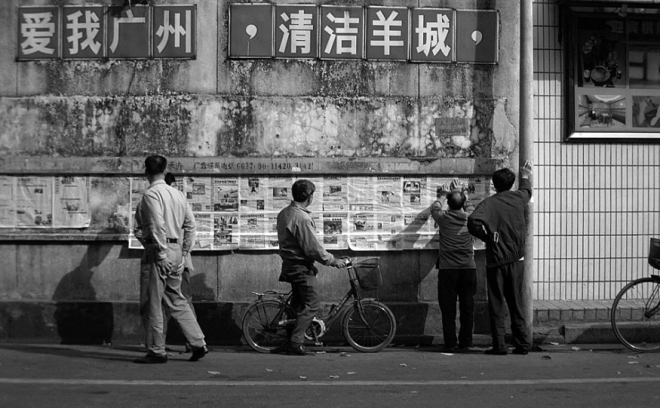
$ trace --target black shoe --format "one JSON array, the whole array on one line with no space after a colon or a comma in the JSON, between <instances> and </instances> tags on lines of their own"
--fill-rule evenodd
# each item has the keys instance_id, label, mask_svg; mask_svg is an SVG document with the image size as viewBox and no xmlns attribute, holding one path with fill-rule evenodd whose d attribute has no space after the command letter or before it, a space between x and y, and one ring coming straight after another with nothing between
<instances>
[{"instance_id":1,"label":"black shoe","mask_svg":"<svg viewBox=\"0 0 660 408\"><path fill-rule=\"evenodd\" d=\"M307 353L306 349L305 349L304 345L303 345L299 343L291 343L288 348L287 350L287 354L292 355L298 355L300 356L311 355L311 353Z\"/></svg>"},{"instance_id":2,"label":"black shoe","mask_svg":"<svg viewBox=\"0 0 660 408\"><path fill-rule=\"evenodd\" d=\"M192 346L190 344L186 344L185 347L184 353L191 353L192 351Z\"/></svg>"},{"instance_id":3,"label":"black shoe","mask_svg":"<svg viewBox=\"0 0 660 408\"><path fill-rule=\"evenodd\" d=\"M133 362L137 364L160 364L167 363L168 357L167 359L167 355L161 355L163 356L158 355L148 354L146 356L136 359Z\"/></svg>"},{"instance_id":4,"label":"black shoe","mask_svg":"<svg viewBox=\"0 0 660 408\"><path fill-rule=\"evenodd\" d=\"M196 349L193 349L192 354L192 355L189 360L190 361L194 362L199 360L209 353L209 349L205 346L203 346Z\"/></svg>"},{"instance_id":5,"label":"black shoe","mask_svg":"<svg viewBox=\"0 0 660 408\"><path fill-rule=\"evenodd\" d=\"M467 345L461 344L459 344L458 347L459 350L464 351L469 351L469 350L472 346L472 344Z\"/></svg>"},{"instance_id":6,"label":"black shoe","mask_svg":"<svg viewBox=\"0 0 660 408\"><path fill-rule=\"evenodd\" d=\"M527 355L529 350L523 347L516 347L512 352L513 354L520 355Z\"/></svg>"},{"instance_id":7,"label":"black shoe","mask_svg":"<svg viewBox=\"0 0 660 408\"><path fill-rule=\"evenodd\" d=\"M452 346L444 345L442 350L444 351L442 352L452 353L457 351L456 346Z\"/></svg>"},{"instance_id":8,"label":"black shoe","mask_svg":"<svg viewBox=\"0 0 660 408\"><path fill-rule=\"evenodd\" d=\"M487 350L484 353L488 355L507 355L508 353L508 351L506 349L502 350L497 350L492 348Z\"/></svg>"}]
</instances>

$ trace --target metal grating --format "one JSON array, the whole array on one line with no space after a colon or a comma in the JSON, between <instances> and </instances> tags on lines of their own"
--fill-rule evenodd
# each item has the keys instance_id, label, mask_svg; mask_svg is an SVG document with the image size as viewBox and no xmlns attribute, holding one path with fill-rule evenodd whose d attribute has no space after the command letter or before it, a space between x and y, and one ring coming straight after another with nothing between
<instances>
[{"instance_id":1,"label":"metal grating","mask_svg":"<svg viewBox=\"0 0 660 408\"><path fill-rule=\"evenodd\" d=\"M575 300L612 299L625 282L651 274L653 270L647 263L649 237L660 237L660 144L575 144L563 142L566 99L562 92L563 76L563 56L561 46L558 42L559 16L556 0L534 1L534 100L536 130L535 153L537 160L535 171L535 260L534 295L536 300Z\"/></svg>"}]
</instances>

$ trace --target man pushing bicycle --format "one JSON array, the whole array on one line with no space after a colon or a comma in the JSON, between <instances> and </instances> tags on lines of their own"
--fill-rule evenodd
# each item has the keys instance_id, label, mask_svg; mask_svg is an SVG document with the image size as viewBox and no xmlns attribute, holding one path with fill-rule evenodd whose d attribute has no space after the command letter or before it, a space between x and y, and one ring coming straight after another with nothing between
<instances>
[{"instance_id":1,"label":"man pushing bicycle","mask_svg":"<svg viewBox=\"0 0 660 408\"><path fill-rule=\"evenodd\" d=\"M343 269L346 265L345 260L337 259L325 250L317 238L315 224L307 207L312 204L315 186L311 181L302 179L293 183L292 190L293 201L277 215L277 229L279 248L279 254L283 262L279 281L291 283L292 289L292 296L291 305L297 313L297 318L287 350L287 354L302 355L307 354L303 344L305 332L320 308L321 299L317 291L318 282L316 276L318 271L314 263L319 262L325 265Z\"/></svg>"}]
</instances>

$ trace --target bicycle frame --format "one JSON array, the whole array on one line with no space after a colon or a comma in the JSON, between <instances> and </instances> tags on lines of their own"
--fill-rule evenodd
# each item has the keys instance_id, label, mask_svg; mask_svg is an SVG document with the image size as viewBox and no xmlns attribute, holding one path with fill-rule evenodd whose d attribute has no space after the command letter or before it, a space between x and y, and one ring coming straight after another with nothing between
<instances>
[{"instance_id":1,"label":"bicycle frame","mask_svg":"<svg viewBox=\"0 0 660 408\"><path fill-rule=\"evenodd\" d=\"M353 262L349 260L347 267L347 272L349 276L350 289L348 291L335 307L331 309L330 314L324 319L320 319L323 323L323 331L318 335L314 329L313 333L318 343L318 338L323 336L329 327L343 314L350 299L353 298L353 304L357 304L358 313L362 322L364 323L366 327L371 328L371 325L365 320L363 307L360 301L361 299L358 288L359 284L357 274L353 266ZM277 295L282 305L282 307L275 316L270 324L275 326L296 323L285 320L282 320L286 307L290 305L293 292L283 293L272 291L268 291L263 293L253 292L260 300L267 295Z\"/></svg>"},{"instance_id":2,"label":"bicycle frame","mask_svg":"<svg viewBox=\"0 0 660 408\"><path fill-rule=\"evenodd\" d=\"M644 314L646 318L650 319L653 316L660 310L660 300L657 295L660 293L660 286L656 286L649 300L651 302L656 302L655 306L651 307L647 303L646 307L647 309ZM651 275L651 279L652 278L656 284L660 285L660 276L656 275Z\"/></svg>"}]
</instances>

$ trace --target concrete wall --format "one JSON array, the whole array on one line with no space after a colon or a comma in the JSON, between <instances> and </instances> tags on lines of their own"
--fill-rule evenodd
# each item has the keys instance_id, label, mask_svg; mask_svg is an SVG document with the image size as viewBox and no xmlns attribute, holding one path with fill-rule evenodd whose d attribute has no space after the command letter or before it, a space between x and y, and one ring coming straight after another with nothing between
<instances>
[{"instance_id":1,"label":"concrete wall","mask_svg":"<svg viewBox=\"0 0 660 408\"><path fill-rule=\"evenodd\" d=\"M489 0L456 1L346 1L341 4L492 9L500 11L500 62L496 65L388 63L363 61L227 60L228 1L156 1L152 3L196 3L198 16L197 59L188 61L161 60L143 61L62 61L16 62L18 5L57 4L111 4L107 1L65 1L11 0L0 2L0 172L21 173L10 159L83 158L96 159L140 157L152 152L174 157L254 157L395 158L432 161L442 158L494 159L503 164L516 165L518 105L518 2ZM0 248L4 261L0 269L0 299L5 306L0 315L0 338L35 337L49 333L66 341L71 335L57 330L71 325L61 322L63 316L86 320L76 314L83 304L102 308L95 314L113 312L115 323L87 336L96 340L109 337L129 338L139 332L136 323L133 311L137 297L138 252L127 249L125 242L78 242L36 231L24 231L18 243L14 231L5 231ZM251 298L250 291L276 287L278 256L272 252L237 252L229 253L198 253L194 258L197 270L193 280L196 301L208 306L209 331L215 332L226 323L227 332L236 334L232 316L241 314L227 305L242 305ZM385 284L378 295L395 307L401 333L438 333L440 325L437 309L434 262L436 254L431 251L383 252ZM126 213L125 174L98 174L94 204L94 231L128 232L122 220ZM435 117L469 117L471 133L462 137L435 135ZM337 298L347 288L343 272L322 270L324 299ZM96 174L92 166L81 165L78 174ZM76 307L55 313L59 305L76 303ZM339 255L367 255L339 250ZM38 321L32 331L23 323ZM58 166L39 171L52 174ZM481 318L479 330L486 330Z\"/></svg>"}]
</instances>

